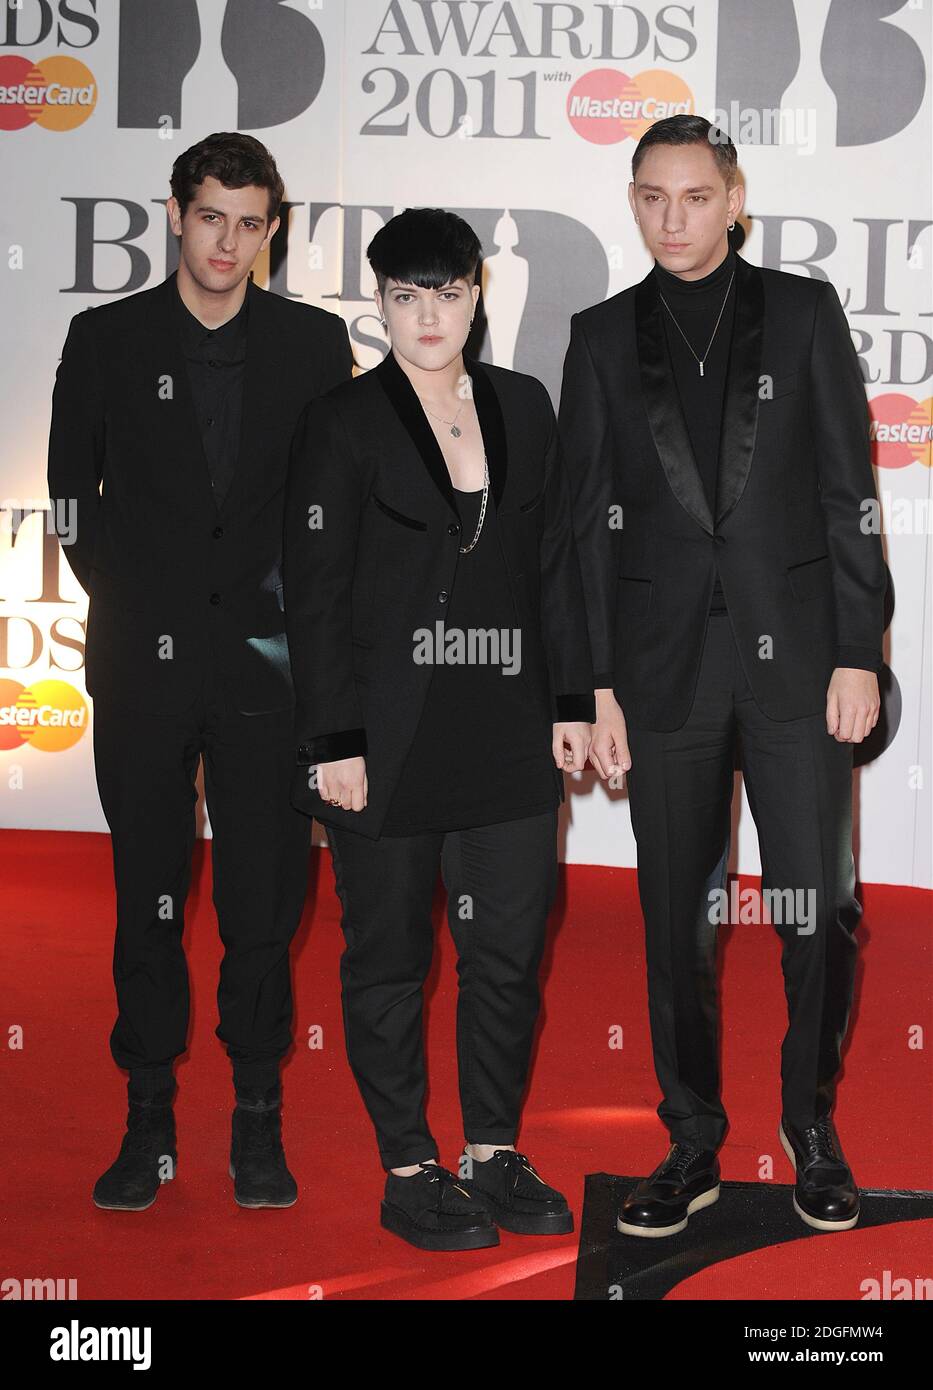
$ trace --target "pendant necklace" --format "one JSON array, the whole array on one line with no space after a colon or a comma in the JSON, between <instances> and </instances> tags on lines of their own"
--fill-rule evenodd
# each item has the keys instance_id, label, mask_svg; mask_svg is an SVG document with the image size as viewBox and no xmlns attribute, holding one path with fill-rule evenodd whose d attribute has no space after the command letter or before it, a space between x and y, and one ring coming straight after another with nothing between
<instances>
[{"instance_id":1,"label":"pendant necklace","mask_svg":"<svg viewBox=\"0 0 933 1390\"><path fill-rule=\"evenodd\" d=\"M464 547L459 547L459 554L469 553L477 544L483 525L487 503L490 480L486 455L484 450L484 483L479 515L475 533L469 544ZM456 422L465 402L462 402L456 413L453 421L449 421L437 415L432 411L421 401L423 409L434 418L449 426L449 432L454 438L459 438L462 433Z\"/></svg>"},{"instance_id":2,"label":"pendant necklace","mask_svg":"<svg viewBox=\"0 0 933 1390\"><path fill-rule=\"evenodd\" d=\"M456 413L453 421L448 421L428 409L422 400L423 408L434 418L439 420L449 426L449 431L452 436L456 438L460 437L462 433L461 429L457 426L456 421L463 407L463 401Z\"/></svg>"},{"instance_id":3,"label":"pendant necklace","mask_svg":"<svg viewBox=\"0 0 933 1390\"><path fill-rule=\"evenodd\" d=\"M704 377L704 364L716 335L734 279L735 271L733 271L726 292L714 329L702 359L697 355L682 329L663 295L659 290L661 300L671 317L673 321L699 366L699 376Z\"/></svg>"}]
</instances>

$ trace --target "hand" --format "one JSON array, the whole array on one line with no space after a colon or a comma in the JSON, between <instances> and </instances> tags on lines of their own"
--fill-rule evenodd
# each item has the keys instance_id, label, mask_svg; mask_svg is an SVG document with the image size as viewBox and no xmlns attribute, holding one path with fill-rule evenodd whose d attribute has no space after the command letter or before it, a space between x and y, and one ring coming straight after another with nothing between
<instances>
[{"instance_id":1,"label":"hand","mask_svg":"<svg viewBox=\"0 0 933 1390\"><path fill-rule=\"evenodd\" d=\"M358 812L366 807L368 796L368 782L364 757L359 756L351 758L318 764L318 789L323 800L328 803L337 802L343 809Z\"/></svg>"},{"instance_id":2,"label":"hand","mask_svg":"<svg viewBox=\"0 0 933 1390\"><path fill-rule=\"evenodd\" d=\"M827 692L826 715L827 732L841 742L860 743L876 725L880 714L880 695L877 676L874 672L855 668L837 667L833 672Z\"/></svg>"},{"instance_id":3,"label":"hand","mask_svg":"<svg viewBox=\"0 0 933 1390\"><path fill-rule=\"evenodd\" d=\"M591 739L592 726L586 722L553 723L552 751L556 765L560 770L573 771L582 770L585 766ZM571 756L566 756L568 749Z\"/></svg>"},{"instance_id":4,"label":"hand","mask_svg":"<svg viewBox=\"0 0 933 1390\"><path fill-rule=\"evenodd\" d=\"M596 689L597 720L589 753L590 762L603 780L621 775L632 767L632 761L627 739L627 730L623 713L615 698L613 689Z\"/></svg>"}]
</instances>

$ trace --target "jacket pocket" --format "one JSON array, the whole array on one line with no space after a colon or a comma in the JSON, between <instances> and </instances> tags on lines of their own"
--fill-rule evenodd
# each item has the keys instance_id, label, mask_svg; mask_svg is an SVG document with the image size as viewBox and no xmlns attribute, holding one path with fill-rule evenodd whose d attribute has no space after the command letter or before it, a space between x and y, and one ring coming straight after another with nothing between
<instances>
[{"instance_id":1,"label":"jacket pocket","mask_svg":"<svg viewBox=\"0 0 933 1390\"><path fill-rule=\"evenodd\" d=\"M410 528L421 531L427 531L427 524L420 520L409 517L393 508L374 493L371 493L372 501L388 516L395 521Z\"/></svg>"},{"instance_id":2,"label":"jacket pocket","mask_svg":"<svg viewBox=\"0 0 933 1390\"><path fill-rule=\"evenodd\" d=\"M620 610L631 616L641 616L647 613L650 606L653 588L653 583L652 579L624 576L619 576L618 603Z\"/></svg>"},{"instance_id":3,"label":"jacket pocket","mask_svg":"<svg viewBox=\"0 0 933 1390\"><path fill-rule=\"evenodd\" d=\"M370 680L374 648L374 642L354 632L351 638L351 660L354 681L358 684L368 685Z\"/></svg>"},{"instance_id":4,"label":"jacket pocket","mask_svg":"<svg viewBox=\"0 0 933 1390\"><path fill-rule=\"evenodd\" d=\"M829 555L825 554L787 568L786 573L791 588L798 601L804 601L814 598L827 591L830 583L831 576Z\"/></svg>"},{"instance_id":5,"label":"jacket pocket","mask_svg":"<svg viewBox=\"0 0 933 1390\"><path fill-rule=\"evenodd\" d=\"M110 574L93 566L90 572L88 593L91 598L101 597L127 612L144 613L148 611L147 606L138 592L129 581Z\"/></svg>"},{"instance_id":6,"label":"jacket pocket","mask_svg":"<svg viewBox=\"0 0 933 1390\"><path fill-rule=\"evenodd\" d=\"M520 513L525 513L531 511L541 503L545 495L545 490L543 487L538 493L528 500L520 504L518 509Z\"/></svg>"},{"instance_id":7,"label":"jacket pocket","mask_svg":"<svg viewBox=\"0 0 933 1390\"><path fill-rule=\"evenodd\" d=\"M773 379L770 395L765 397L764 400L773 399L793 392L797 389L798 377L798 373L795 371Z\"/></svg>"}]
</instances>

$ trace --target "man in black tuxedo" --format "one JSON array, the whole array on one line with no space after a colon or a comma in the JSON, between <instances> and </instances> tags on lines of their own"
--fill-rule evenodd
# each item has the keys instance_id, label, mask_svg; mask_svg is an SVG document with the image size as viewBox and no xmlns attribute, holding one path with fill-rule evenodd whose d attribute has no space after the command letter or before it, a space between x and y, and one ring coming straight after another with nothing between
<instances>
[{"instance_id":1,"label":"man in black tuxedo","mask_svg":"<svg viewBox=\"0 0 933 1390\"><path fill-rule=\"evenodd\" d=\"M119 1014L110 1038L113 1058L129 1072L127 1130L118 1158L94 1186L96 1205L125 1211L147 1208L176 1166L173 1060L186 1050L190 992L181 936L195 834L196 774L201 755L212 831L213 897L224 947L218 992L219 1036L232 1060L235 1096L230 1170L240 1206L290 1206L298 1195L282 1149L280 1063L293 1038L289 946L301 916L306 886L310 820L290 806L294 710L281 574L284 493L288 453L295 422L307 402L353 374L347 329L338 316L257 289L248 272L278 228L284 186L269 151L249 135L219 132L184 152L173 165L168 213L179 244L179 269L157 287L81 312L72 319L54 389L47 478L60 533L76 520L76 538L64 550L89 599L86 656L87 689L94 698L94 748L98 787L112 837L117 904L114 971Z\"/></svg>"},{"instance_id":2,"label":"man in black tuxedo","mask_svg":"<svg viewBox=\"0 0 933 1390\"><path fill-rule=\"evenodd\" d=\"M819 1230L846 1230L857 1222L860 1199L829 1114L852 997L859 917L851 842L852 746L867 735L878 719L885 571L879 536L864 521L875 497L862 378L838 296L830 282L753 267L727 241L743 203L733 143L701 117L675 116L652 125L635 150L629 203L656 264L641 283L573 317L559 419L570 476L597 691L597 724L590 757L603 778L627 772L646 940L652 1048L672 1145L666 1158L622 1203L620 1231L653 1237L683 1230L691 1213L719 1197L718 1149L726 1128L718 1068L715 905L702 899L728 838L736 740L761 848L763 894L780 937L789 1023L782 1050L782 1143L796 1170L794 1206L803 1220Z\"/></svg>"}]
</instances>

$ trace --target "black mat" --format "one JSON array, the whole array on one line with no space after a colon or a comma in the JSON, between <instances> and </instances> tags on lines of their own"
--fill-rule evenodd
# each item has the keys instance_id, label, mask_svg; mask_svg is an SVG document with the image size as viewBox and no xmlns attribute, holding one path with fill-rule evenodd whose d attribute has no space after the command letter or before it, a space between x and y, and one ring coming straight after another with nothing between
<instances>
[{"instance_id":1,"label":"black mat","mask_svg":"<svg viewBox=\"0 0 933 1390\"><path fill-rule=\"evenodd\" d=\"M718 1202L692 1216L686 1229L676 1235L658 1238L631 1237L618 1232L615 1224L621 1199L640 1179L599 1173L586 1177L583 1213L574 1299L592 1301L659 1301L681 1281L714 1264L763 1247L812 1237L837 1240L838 1234L817 1232L800 1220L792 1206L793 1185L744 1182L722 1182ZM861 1210L857 1229L933 1216L933 1192L861 1189ZM788 1290L788 1299L799 1295L797 1290Z\"/></svg>"}]
</instances>

